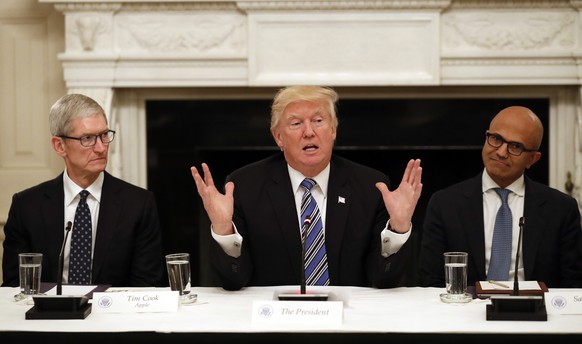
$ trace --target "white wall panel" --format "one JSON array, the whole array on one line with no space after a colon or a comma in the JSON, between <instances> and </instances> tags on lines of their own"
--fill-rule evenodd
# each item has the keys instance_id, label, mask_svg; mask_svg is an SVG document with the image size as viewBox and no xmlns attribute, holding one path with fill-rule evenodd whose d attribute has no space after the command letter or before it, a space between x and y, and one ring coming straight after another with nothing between
<instances>
[{"instance_id":1,"label":"white wall panel","mask_svg":"<svg viewBox=\"0 0 582 344\"><path fill-rule=\"evenodd\" d=\"M332 85L409 85L413 84L430 85L439 83L439 17L437 12L390 12L368 13L342 11L328 13L312 12L287 14L263 12L249 14L249 85L265 86L308 83Z\"/></svg>"}]
</instances>

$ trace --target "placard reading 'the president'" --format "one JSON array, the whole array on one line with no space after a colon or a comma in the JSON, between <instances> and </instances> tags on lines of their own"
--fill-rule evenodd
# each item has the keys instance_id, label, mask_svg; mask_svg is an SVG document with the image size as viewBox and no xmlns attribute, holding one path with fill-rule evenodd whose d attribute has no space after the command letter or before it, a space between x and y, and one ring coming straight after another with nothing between
<instances>
[{"instance_id":1,"label":"placard reading 'the president'","mask_svg":"<svg viewBox=\"0 0 582 344\"><path fill-rule=\"evenodd\" d=\"M253 301L252 320L253 324L289 324L300 325L311 328L313 327L322 328L333 328L341 325L343 318L343 302L339 301Z\"/></svg>"}]
</instances>

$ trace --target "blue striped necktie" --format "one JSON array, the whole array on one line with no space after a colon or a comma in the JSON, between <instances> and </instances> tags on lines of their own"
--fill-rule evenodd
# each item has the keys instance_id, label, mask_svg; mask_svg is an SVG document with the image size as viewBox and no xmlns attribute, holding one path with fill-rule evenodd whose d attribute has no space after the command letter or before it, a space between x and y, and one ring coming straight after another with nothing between
<instances>
[{"instance_id":1,"label":"blue striped necktie","mask_svg":"<svg viewBox=\"0 0 582 344\"><path fill-rule=\"evenodd\" d=\"M300 184L306 189L302 197L301 208L302 240L305 238L305 251L304 271L307 285L329 285L329 280L327 259L323 229L321 215L315 199L311 194L311 190L316 183L312 178L306 178Z\"/></svg>"},{"instance_id":2,"label":"blue striped necktie","mask_svg":"<svg viewBox=\"0 0 582 344\"><path fill-rule=\"evenodd\" d=\"M74 226L72 233L70 253L68 283L71 284L79 284L86 285L90 284L91 268L92 225L91 216L89 208L86 201L89 192L85 190L80 191L80 200L75 213Z\"/></svg>"},{"instance_id":3,"label":"blue striped necktie","mask_svg":"<svg viewBox=\"0 0 582 344\"><path fill-rule=\"evenodd\" d=\"M512 249L512 215L508 203L508 195L511 190L496 188L493 190L495 190L501 199L502 203L497 213L494 229L489 268L487 278L491 280L505 281L509 280L509 273Z\"/></svg>"}]
</instances>

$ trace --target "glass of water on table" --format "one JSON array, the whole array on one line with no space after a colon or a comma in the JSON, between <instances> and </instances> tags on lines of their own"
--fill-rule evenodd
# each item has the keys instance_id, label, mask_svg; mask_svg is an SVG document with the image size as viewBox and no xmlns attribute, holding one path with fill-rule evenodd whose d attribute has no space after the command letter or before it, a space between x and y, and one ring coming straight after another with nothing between
<instances>
[{"instance_id":1,"label":"glass of water on table","mask_svg":"<svg viewBox=\"0 0 582 344\"><path fill-rule=\"evenodd\" d=\"M179 291L180 303L183 304L187 304L196 302L197 298L196 294L191 293L191 272L189 254L187 253L173 253L165 256L166 260L167 270L170 287L172 291Z\"/></svg>"},{"instance_id":2,"label":"glass of water on table","mask_svg":"<svg viewBox=\"0 0 582 344\"><path fill-rule=\"evenodd\" d=\"M18 301L26 300L27 304L34 302L31 296L40 294L42 265L43 253L19 253L19 269L20 293L15 295L15 300Z\"/></svg>"},{"instance_id":3,"label":"glass of water on table","mask_svg":"<svg viewBox=\"0 0 582 344\"><path fill-rule=\"evenodd\" d=\"M472 301L472 295L467 292L467 273L468 253L464 252L445 252L444 255L445 282L446 288L446 293L440 294L440 297L443 302L450 303L466 303Z\"/></svg>"}]
</instances>

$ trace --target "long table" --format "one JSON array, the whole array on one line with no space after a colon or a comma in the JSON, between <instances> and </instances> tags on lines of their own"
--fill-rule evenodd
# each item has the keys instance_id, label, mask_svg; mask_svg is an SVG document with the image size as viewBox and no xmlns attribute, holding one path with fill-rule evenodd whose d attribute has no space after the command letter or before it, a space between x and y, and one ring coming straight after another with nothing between
<instances>
[{"instance_id":1,"label":"long table","mask_svg":"<svg viewBox=\"0 0 582 344\"><path fill-rule=\"evenodd\" d=\"M196 342L229 343L244 341L252 341L256 343L290 343L313 342L316 336L323 340L345 342L377 342L384 340L409 343L415 342L447 343L453 340L480 340L544 342L557 339L561 343L582 341L582 315L570 315L548 314L548 321L486 321L486 305L491 301L477 299L465 304L447 304L440 301L439 295L444 290L437 288L406 288L382 289L347 287L329 287L324 290L344 301L343 320L340 326L334 329L319 328L317 324L307 325L295 324L258 324L252 321L253 302L257 300L272 301L277 292L297 289L290 286L273 287L252 287L237 291L226 291L220 288L194 287L193 292L198 294L198 303L180 306L177 312L149 313L101 313L93 312L84 320L25 320L25 313L33 306L15 302L13 296L19 288L0 288L0 338L3 343L10 343L4 340L80 340L84 343L102 343L106 340L138 340L142 343L192 343Z\"/></svg>"}]
</instances>

